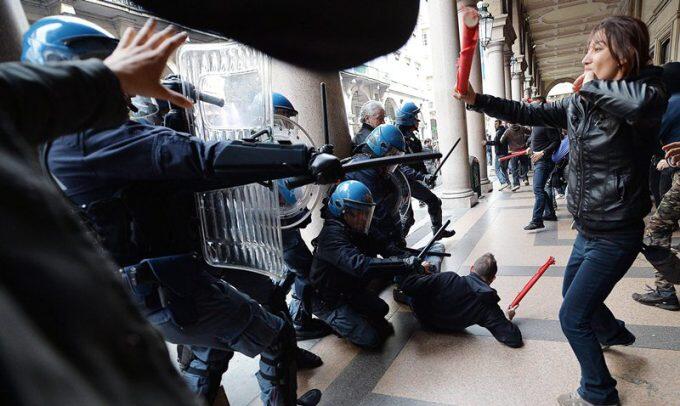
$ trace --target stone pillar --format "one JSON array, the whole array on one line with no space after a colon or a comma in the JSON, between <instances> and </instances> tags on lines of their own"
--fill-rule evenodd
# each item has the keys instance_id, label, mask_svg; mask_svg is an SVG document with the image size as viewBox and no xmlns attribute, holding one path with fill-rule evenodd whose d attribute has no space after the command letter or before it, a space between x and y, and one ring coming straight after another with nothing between
<instances>
[{"instance_id":1,"label":"stone pillar","mask_svg":"<svg viewBox=\"0 0 680 406\"><path fill-rule=\"evenodd\" d=\"M433 65L434 91L434 98L437 114L439 146L442 154L446 154L453 145L457 138L461 138L460 143L442 168L443 192L441 196L444 207L471 207L477 203L477 195L470 189L470 176L468 156L467 128L464 104L452 97L455 87L455 81L456 63L460 48L456 3L454 0L429 1L431 30L431 48Z\"/></svg>"},{"instance_id":2,"label":"stone pillar","mask_svg":"<svg viewBox=\"0 0 680 406\"><path fill-rule=\"evenodd\" d=\"M524 97L528 98L532 97L531 92L532 79L532 75L525 75L524 80Z\"/></svg>"},{"instance_id":3,"label":"stone pillar","mask_svg":"<svg viewBox=\"0 0 680 406\"><path fill-rule=\"evenodd\" d=\"M513 73L512 76L512 100L519 101L521 101L522 97L522 73L520 72L518 73Z\"/></svg>"},{"instance_id":4,"label":"stone pillar","mask_svg":"<svg viewBox=\"0 0 680 406\"><path fill-rule=\"evenodd\" d=\"M512 57L512 52L505 52L503 61L504 75L504 94L505 94L504 98L508 99L512 99L511 76L510 61L511 55Z\"/></svg>"},{"instance_id":5,"label":"stone pillar","mask_svg":"<svg viewBox=\"0 0 680 406\"><path fill-rule=\"evenodd\" d=\"M485 52L485 73L483 87L485 93L496 97L505 98L504 70L503 63L504 40L492 40L487 46ZM493 124L493 120L487 120L487 133L495 135L495 130Z\"/></svg>"},{"instance_id":6,"label":"stone pillar","mask_svg":"<svg viewBox=\"0 0 680 406\"><path fill-rule=\"evenodd\" d=\"M325 81L327 92L328 114L330 141L335 147L335 154L341 158L348 156L350 152L350 136L339 72L325 72L311 71L273 59L272 64L272 91L281 93L288 98L299 113L298 122L310 135L318 147L324 143L322 106L320 92L320 83ZM302 230L302 234L305 240L309 242L318 235L323 224L319 211L320 205L319 201L312 216L312 223Z\"/></svg>"},{"instance_id":7,"label":"stone pillar","mask_svg":"<svg viewBox=\"0 0 680 406\"><path fill-rule=\"evenodd\" d=\"M24 13L20 0L6 0L0 3L0 31L0 62L19 61L21 54L21 42L23 33L28 29L28 22Z\"/></svg>"},{"instance_id":8,"label":"stone pillar","mask_svg":"<svg viewBox=\"0 0 680 406\"><path fill-rule=\"evenodd\" d=\"M482 145L482 141L485 140L485 122L483 114L468 110L466 110L467 135L469 154L477 158L480 166L480 179L483 192L489 192L493 190L493 185L488 178L487 170L486 147ZM481 67L481 57L478 46L475 52L469 80L476 92L482 93L483 89ZM462 24L462 7L469 6L476 7L476 0L458 0L459 20L459 29ZM461 28L458 32L462 32Z\"/></svg>"}]
</instances>

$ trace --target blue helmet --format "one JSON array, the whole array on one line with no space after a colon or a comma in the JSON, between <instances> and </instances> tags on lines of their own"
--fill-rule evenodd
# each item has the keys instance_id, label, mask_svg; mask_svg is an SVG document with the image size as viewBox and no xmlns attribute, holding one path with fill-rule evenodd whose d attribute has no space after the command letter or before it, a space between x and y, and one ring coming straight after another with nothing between
<instances>
[{"instance_id":1,"label":"blue helmet","mask_svg":"<svg viewBox=\"0 0 680 406\"><path fill-rule=\"evenodd\" d=\"M97 25L77 17L69 16L49 16L36 21L23 36L21 61L30 63L43 64L47 62L94 58L104 59L113 52L118 43L117 39L107 31Z\"/></svg>"},{"instance_id":2,"label":"blue helmet","mask_svg":"<svg viewBox=\"0 0 680 406\"><path fill-rule=\"evenodd\" d=\"M416 126L418 118L417 117L420 112L420 108L412 102L407 102L401 107L397 113L396 118L396 124L402 126Z\"/></svg>"},{"instance_id":3,"label":"blue helmet","mask_svg":"<svg viewBox=\"0 0 680 406\"><path fill-rule=\"evenodd\" d=\"M370 190L363 183L353 180L344 181L337 185L330 197L328 205L328 210L330 214L336 217L340 217L347 214L344 218L350 227L356 231L367 233L371 222L375 205Z\"/></svg>"},{"instance_id":4,"label":"blue helmet","mask_svg":"<svg viewBox=\"0 0 680 406\"><path fill-rule=\"evenodd\" d=\"M405 142L404 137L399 128L394 125L388 124L382 124L375 128L369 135L366 140L366 144L373 153L375 157L381 157L399 154L405 152Z\"/></svg>"},{"instance_id":5,"label":"blue helmet","mask_svg":"<svg viewBox=\"0 0 680 406\"><path fill-rule=\"evenodd\" d=\"M290 118L298 115L298 113L295 109L290 101L283 95L273 91L272 96L273 106L276 113L277 108L278 109L282 110L283 115Z\"/></svg>"}]
</instances>

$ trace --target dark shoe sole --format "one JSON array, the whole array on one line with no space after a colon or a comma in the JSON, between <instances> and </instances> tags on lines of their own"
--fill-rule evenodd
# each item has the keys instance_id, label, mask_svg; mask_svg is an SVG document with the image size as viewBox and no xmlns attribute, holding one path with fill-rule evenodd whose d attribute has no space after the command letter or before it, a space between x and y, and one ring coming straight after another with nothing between
<instances>
[{"instance_id":1,"label":"dark shoe sole","mask_svg":"<svg viewBox=\"0 0 680 406\"><path fill-rule=\"evenodd\" d=\"M646 302L635 299L633 299L637 302L641 304L653 307L657 307L665 310L674 311L678 311L680 310L680 306L673 304L660 303L656 303Z\"/></svg>"},{"instance_id":2,"label":"dark shoe sole","mask_svg":"<svg viewBox=\"0 0 680 406\"><path fill-rule=\"evenodd\" d=\"M558 218L556 217L543 217L542 220L545 221L558 221Z\"/></svg>"}]
</instances>

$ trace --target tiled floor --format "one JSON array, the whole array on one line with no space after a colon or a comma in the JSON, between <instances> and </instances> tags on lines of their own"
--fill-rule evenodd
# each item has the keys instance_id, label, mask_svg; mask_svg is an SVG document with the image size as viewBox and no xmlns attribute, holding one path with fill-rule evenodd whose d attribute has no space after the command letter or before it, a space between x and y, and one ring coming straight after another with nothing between
<instances>
[{"instance_id":1,"label":"tiled floor","mask_svg":"<svg viewBox=\"0 0 680 406\"><path fill-rule=\"evenodd\" d=\"M445 241L452 257L445 260L445 270L466 273L474 259L484 252L493 252L499 261L500 273L494 285L502 299L501 305L506 306L540 265L553 255L557 261L524 300L515 320L522 330L526 345L520 349L512 349L499 344L483 328L471 327L463 334L445 335L422 331L409 309L393 302L389 291L382 296L391 306L390 320L397 331L381 351L363 351L334 336L300 343L323 358L325 364L316 370L299 372L299 393L310 388L322 389L324 405L553 405L557 395L576 389L579 377L578 365L561 331L557 317L560 304L562 275L575 235L563 200L559 201L558 223L547 223L544 231L526 232L521 229L529 220L533 198L529 187L523 187L518 193L494 192L484 197L474 209L447 212L453 219L456 236ZM629 296L652 282L650 266L641 256L608 298L607 303L615 314L626 322L638 338L634 346L606 352L607 362L617 382L624 405L680 405L680 312L671 312L637 304ZM253 375L257 367L257 361L237 355L223 381L232 405L259 404L257 386ZM409 238L411 243L423 240L429 231L429 223L425 219ZM416 207L421 219L426 212Z\"/></svg>"}]
</instances>

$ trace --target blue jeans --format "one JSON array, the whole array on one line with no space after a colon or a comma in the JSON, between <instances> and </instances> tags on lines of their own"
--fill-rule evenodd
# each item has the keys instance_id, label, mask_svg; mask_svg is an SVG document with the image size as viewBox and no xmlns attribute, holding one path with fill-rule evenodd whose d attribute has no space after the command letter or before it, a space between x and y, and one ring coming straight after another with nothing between
<instances>
[{"instance_id":1,"label":"blue jeans","mask_svg":"<svg viewBox=\"0 0 680 406\"><path fill-rule=\"evenodd\" d=\"M520 157L514 157L509 160L509 165L510 173L512 176L512 186L520 186L520 181L524 176L525 172L523 168L523 163Z\"/></svg>"},{"instance_id":2,"label":"blue jeans","mask_svg":"<svg viewBox=\"0 0 680 406\"><path fill-rule=\"evenodd\" d=\"M563 301L559 314L562 329L580 364L581 374L579 393L586 400L595 404L616 404L619 400L615 382L606 365L601 346L621 342L621 337L630 337L624 322L616 319L604 302L618 281L624 276L636 257L641 247L642 239L642 231L625 234L615 234L605 237L587 237L579 232L566 268L563 285Z\"/></svg>"},{"instance_id":3,"label":"blue jeans","mask_svg":"<svg viewBox=\"0 0 680 406\"><path fill-rule=\"evenodd\" d=\"M508 161L500 162L498 154L495 158L495 166L496 174L498 179L501 184L509 184L508 172Z\"/></svg>"},{"instance_id":4,"label":"blue jeans","mask_svg":"<svg viewBox=\"0 0 680 406\"><path fill-rule=\"evenodd\" d=\"M538 224L543 224L543 215L550 216L554 216L555 214L551 199L546 192L546 185L555 164L549 159L542 159L535 163L534 168L533 191L535 196L535 200L532 219L532 222Z\"/></svg>"}]
</instances>

